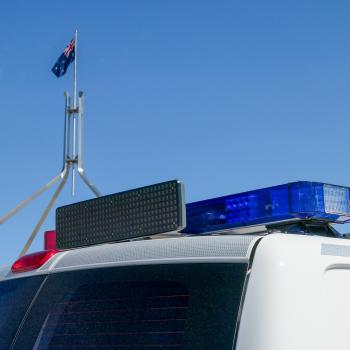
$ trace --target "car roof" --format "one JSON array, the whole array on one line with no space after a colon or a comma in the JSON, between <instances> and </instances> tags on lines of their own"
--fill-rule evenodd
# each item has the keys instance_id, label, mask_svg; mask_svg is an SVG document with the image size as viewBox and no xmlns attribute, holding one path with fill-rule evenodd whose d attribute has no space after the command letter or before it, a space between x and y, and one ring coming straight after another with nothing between
<instances>
[{"instance_id":1,"label":"car roof","mask_svg":"<svg viewBox=\"0 0 350 350\"><path fill-rule=\"evenodd\" d=\"M39 269L27 272L13 273L8 266L0 267L0 282L6 280L53 273L109 267L141 265L191 263L248 263L254 248L259 240L273 236L278 236L282 239L287 236L296 240L302 245L308 241L319 248L336 247L336 249L347 249L347 255L350 247L350 241L342 239L320 236L278 233L260 235L254 234L239 235L235 234L202 236L179 236L175 238L157 238L124 242L103 244L62 251L58 252ZM333 255L345 256L337 253Z\"/></svg>"},{"instance_id":2,"label":"car roof","mask_svg":"<svg viewBox=\"0 0 350 350\"><path fill-rule=\"evenodd\" d=\"M168 238L143 240L119 243L114 243L104 244L63 251L58 253L39 269L34 271L19 273L5 272L4 279L20 278L34 275L52 273L74 270L114 266L123 266L153 264L169 264L189 262L248 262L250 254L255 242L261 238L261 236L253 235L225 235L223 236L207 236Z\"/></svg>"}]
</instances>

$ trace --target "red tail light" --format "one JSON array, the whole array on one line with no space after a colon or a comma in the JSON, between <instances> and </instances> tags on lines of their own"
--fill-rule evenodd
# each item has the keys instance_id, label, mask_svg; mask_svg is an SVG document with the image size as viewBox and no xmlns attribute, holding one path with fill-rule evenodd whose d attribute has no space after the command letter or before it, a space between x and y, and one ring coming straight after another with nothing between
<instances>
[{"instance_id":1,"label":"red tail light","mask_svg":"<svg viewBox=\"0 0 350 350\"><path fill-rule=\"evenodd\" d=\"M45 264L51 257L55 255L58 251L54 249L50 249L52 250L48 250L37 252L20 257L12 266L11 270L15 273L25 272L37 269Z\"/></svg>"},{"instance_id":2,"label":"red tail light","mask_svg":"<svg viewBox=\"0 0 350 350\"><path fill-rule=\"evenodd\" d=\"M56 249L56 231L54 230L50 230L52 231L46 231L44 234L44 249L47 250Z\"/></svg>"}]
</instances>

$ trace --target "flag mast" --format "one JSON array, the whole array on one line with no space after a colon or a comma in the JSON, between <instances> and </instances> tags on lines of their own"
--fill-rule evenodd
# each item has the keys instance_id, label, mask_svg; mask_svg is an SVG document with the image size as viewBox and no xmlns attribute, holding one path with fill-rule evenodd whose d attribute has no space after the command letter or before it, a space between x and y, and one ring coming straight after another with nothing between
<instances>
[{"instance_id":1,"label":"flag mast","mask_svg":"<svg viewBox=\"0 0 350 350\"><path fill-rule=\"evenodd\" d=\"M77 54L78 36L78 32L76 29L75 34L75 52L74 69L74 95L73 108L76 108L77 100Z\"/></svg>"},{"instance_id":2,"label":"flag mast","mask_svg":"<svg viewBox=\"0 0 350 350\"><path fill-rule=\"evenodd\" d=\"M71 100L68 92L64 92L65 98L65 113L64 132L63 155L63 167L59 174L46 184L20 203L8 213L0 218L0 225L5 222L30 203L58 182L60 182L39 220L37 224L34 228L20 254L20 256L25 255L48 215L64 186L68 178L70 168L72 168L72 195L74 195L75 189L75 169L83 181L97 197L103 195L88 178L85 172L83 158L83 92L79 91L79 96L77 96L77 49L78 33L76 29L74 39L74 76L73 99L73 105L71 105ZM70 59L72 41L66 49L57 61L52 69L52 71L58 78L65 74L68 67L73 60ZM76 141L78 135L78 143Z\"/></svg>"},{"instance_id":3,"label":"flag mast","mask_svg":"<svg viewBox=\"0 0 350 350\"><path fill-rule=\"evenodd\" d=\"M72 147L73 151L72 155L73 161L75 160L76 156L76 114L75 112L77 108L77 54L78 36L78 32L76 29L75 33L74 42L75 40L74 48L75 52L74 53L74 76L73 97L73 109L74 111L72 115L73 123L73 143ZM74 197L75 191L75 168L73 165L72 174L72 185L71 192Z\"/></svg>"}]
</instances>

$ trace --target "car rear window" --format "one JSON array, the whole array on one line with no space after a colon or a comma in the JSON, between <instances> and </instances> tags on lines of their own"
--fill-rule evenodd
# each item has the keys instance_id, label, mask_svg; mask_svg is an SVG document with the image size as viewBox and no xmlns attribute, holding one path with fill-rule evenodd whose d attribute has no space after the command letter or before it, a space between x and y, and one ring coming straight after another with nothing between
<instances>
[{"instance_id":1,"label":"car rear window","mask_svg":"<svg viewBox=\"0 0 350 350\"><path fill-rule=\"evenodd\" d=\"M180 350L186 349L217 350L232 349L236 320L247 266L243 264L175 264L108 268L58 273L49 276L26 321L15 345L15 349L33 349L38 350L61 349L95 349L118 350L125 349L134 350L138 349L159 350L165 349Z\"/></svg>"},{"instance_id":2,"label":"car rear window","mask_svg":"<svg viewBox=\"0 0 350 350\"><path fill-rule=\"evenodd\" d=\"M45 277L43 276L35 276L37 277L24 278L4 281L0 282L0 350L9 349L19 326L29 306Z\"/></svg>"}]
</instances>

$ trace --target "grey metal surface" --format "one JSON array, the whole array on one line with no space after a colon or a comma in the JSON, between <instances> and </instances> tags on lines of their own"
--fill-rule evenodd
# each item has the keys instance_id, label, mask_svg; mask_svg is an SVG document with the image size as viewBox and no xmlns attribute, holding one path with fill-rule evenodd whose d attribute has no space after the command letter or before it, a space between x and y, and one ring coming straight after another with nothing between
<instances>
[{"instance_id":1,"label":"grey metal surface","mask_svg":"<svg viewBox=\"0 0 350 350\"><path fill-rule=\"evenodd\" d=\"M336 256L346 257L350 257L350 246L334 244L321 244L321 255Z\"/></svg>"},{"instance_id":2,"label":"grey metal surface","mask_svg":"<svg viewBox=\"0 0 350 350\"><path fill-rule=\"evenodd\" d=\"M117 263L146 262L161 263L165 261L196 259L208 260L215 259L235 259L248 260L251 247L261 236L255 236L245 235L243 236L216 236L157 239L110 244L106 244L68 251L63 254L57 261L53 261L51 266L44 266L49 269L58 270L64 268L74 268L76 267L91 268L97 265L112 265Z\"/></svg>"},{"instance_id":3,"label":"grey metal surface","mask_svg":"<svg viewBox=\"0 0 350 350\"><path fill-rule=\"evenodd\" d=\"M78 51L77 53L78 41L78 33L76 29L74 39L74 73L73 94L73 111L74 111L71 115L73 122L73 130L72 151L72 159L75 160L76 156L76 118L75 113L77 106L77 59ZM71 190L73 196L75 193L75 168L73 165L72 174L72 185Z\"/></svg>"},{"instance_id":4,"label":"grey metal surface","mask_svg":"<svg viewBox=\"0 0 350 350\"><path fill-rule=\"evenodd\" d=\"M83 136L84 114L83 103L84 101L83 92L79 91L79 99L78 122L78 145L77 166L77 170L80 176L85 183L95 195L96 197L100 197L102 195L101 193L94 184L90 181L85 172L84 166L83 155Z\"/></svg>"},{"instance_id":5,"label":"grey metal surface","mask_svg":"<svg viewBox=\"0 0 350 350\"><path fill-rule=\"evenodd\" d=\"M61 172L46 184L20 203L12 210L0 218L0 224L2 224L9 219L27 205L50 188L60 180L60 182L38 222L34 228L25 245L20 254L20 256L24 255L28 250L32 242L46 219L56 200L64 186L67 180L70 168L74 171L76 167L78 168L78 172L83 180L96 196L100 196L101 194L93 184L89 181L84 173L82 158L80 157L79 152L82 151L82 131L83 105L82 92L79 93L79 109L76 108L76 83L74 89L74 101L73 110L70 106L71 102L69 94L65 91L65 117L64 132L63 155L63 166ZM75 114L78 110L78 119L81 120L81 125L79 125L79 144L78 155L75 155L75 128L72 134L71 125L71 117L75 121ZM81 160L80 166L79 167L77 158ZM72 145L73 150L69 149ZM73 156L70 155L72 151ZM74 190L74 183L73 185L73 192Z\"/></svg>"}]
</instances>

